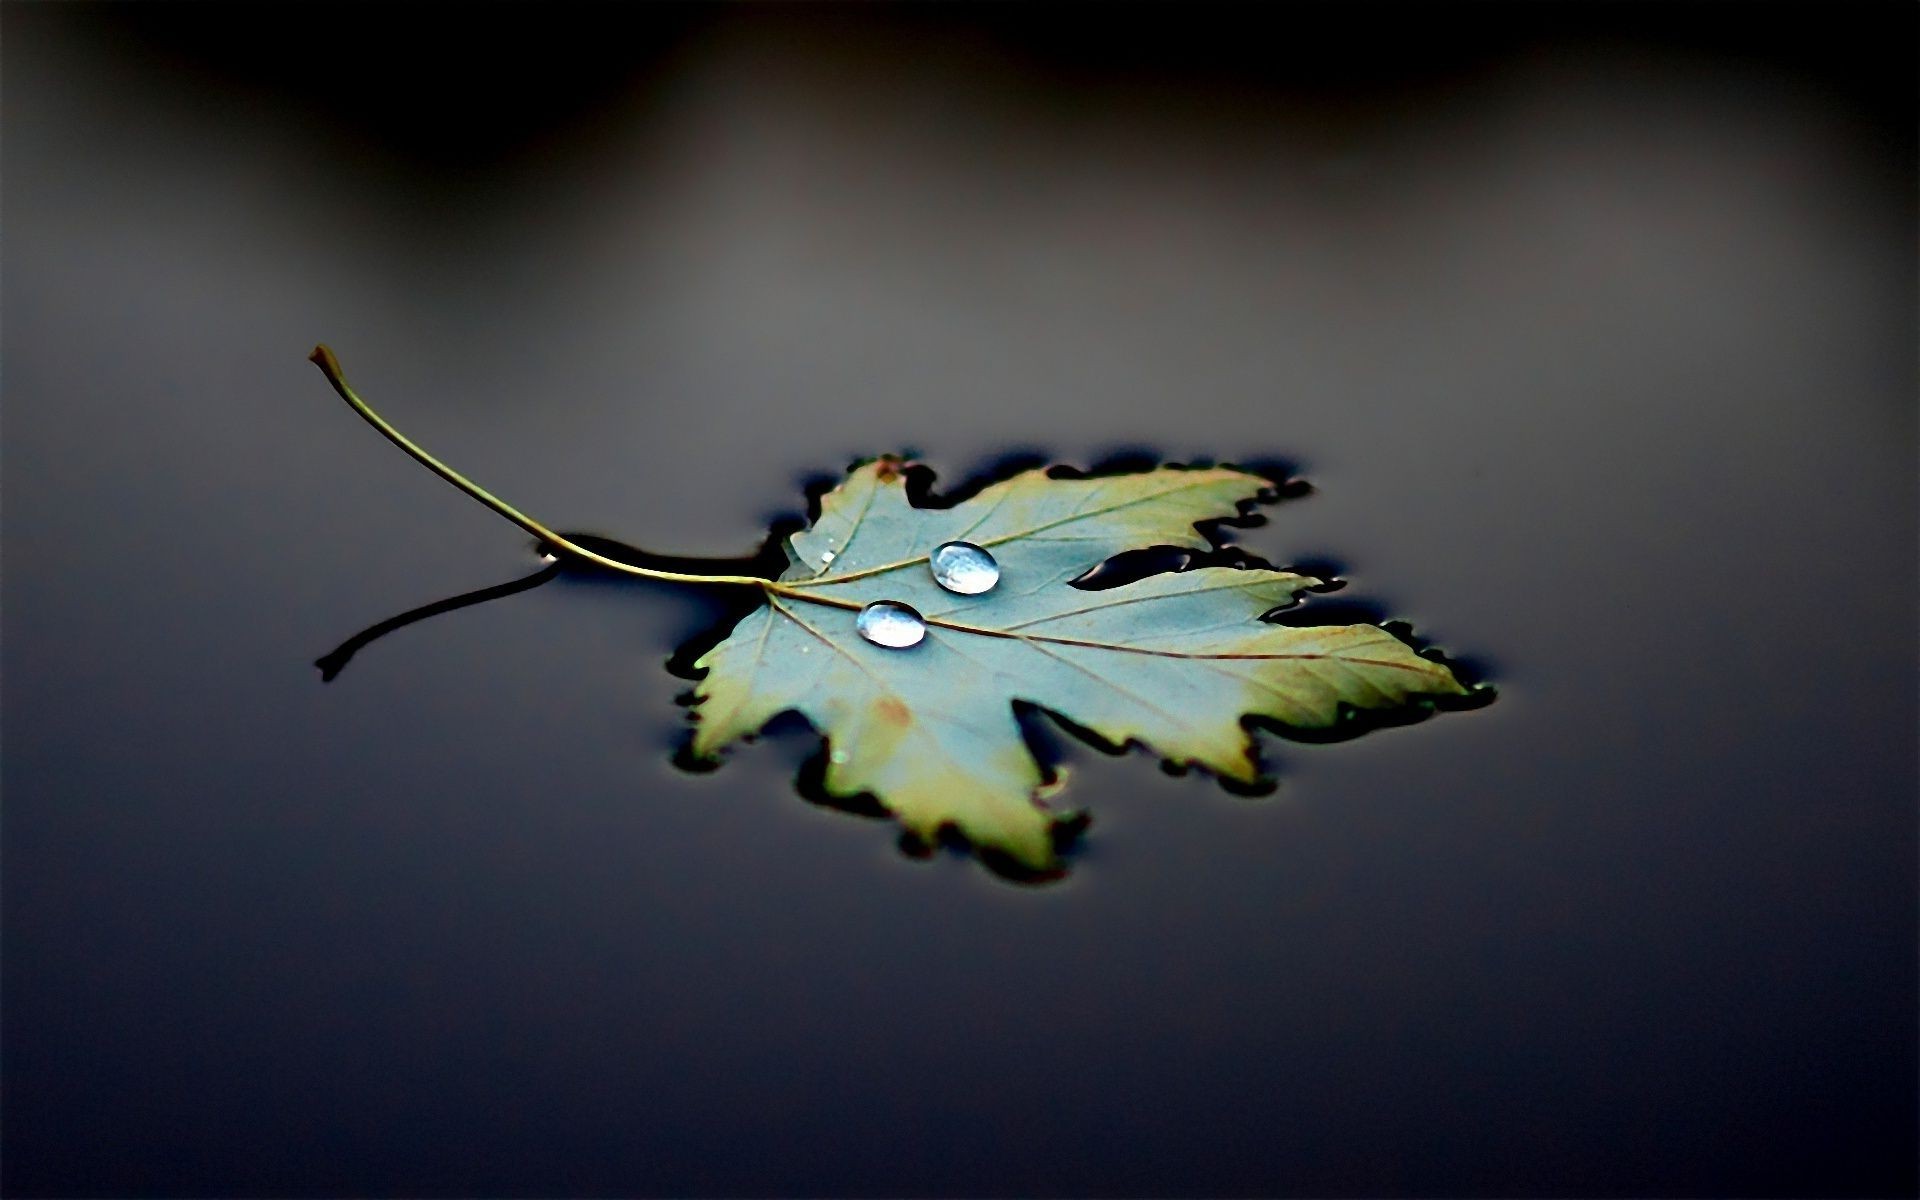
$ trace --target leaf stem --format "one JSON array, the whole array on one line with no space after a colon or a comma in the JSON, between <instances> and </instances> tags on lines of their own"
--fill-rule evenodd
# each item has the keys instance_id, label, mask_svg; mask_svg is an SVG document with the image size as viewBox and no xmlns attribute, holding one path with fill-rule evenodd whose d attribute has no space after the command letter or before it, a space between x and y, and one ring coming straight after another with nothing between
<instances>
[{"instance_id":1,"label":"leaf stem","mask_svg":"<svg viewBox=\"0 0 1920 1200\"><path fill-rule=\"evenodd\" d=\"M787 588L760 577L733 575L702 575L645 568L604 556L573 542L502 501L421 448L386 421L352 390L335 355L325 344L319 344L309 356L340 396L364 419L395 445L452 485L548 545L605 568L632 575L666 582L752 586L765 590L785 592Z\"/></svg>"}]
</instances>

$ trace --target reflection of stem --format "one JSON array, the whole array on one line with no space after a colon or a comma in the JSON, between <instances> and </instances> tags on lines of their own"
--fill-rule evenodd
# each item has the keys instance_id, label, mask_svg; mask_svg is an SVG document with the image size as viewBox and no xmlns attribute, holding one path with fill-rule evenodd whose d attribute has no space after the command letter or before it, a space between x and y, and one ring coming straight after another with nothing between
<instances>
[{"instance_id":1,"label":"reflection of stem","mask_svg":"<svg viewBox=\"0 0 1920 1200\"><path fill-rule=\"evenodd\" d=\"M428 618L529 590L552 580L561 570L560 564L556 562L533 574L516 580L433 602L380 622L361 631L315 662L321 671L323 683L336 677L354 655L368 644L405 626Z\"/></svg>"},{"instance_id":2,"label":"reflection of stem","mask_svg":"<svg viewBox=\"0 0 1920 1200\"><path fill-rule=\"evenodd\" d=\"M782 590L768 580L751 576L723 575L697 575L644 568L612 559L574 543L503 502L434 457L403 435L356 395L346 381L337 358L325 344L317 345L310 356L342 398L379 432L433 472L548 545L605 568L652 579L671 582L738 585Z\"/></svg>"}]
</instances>

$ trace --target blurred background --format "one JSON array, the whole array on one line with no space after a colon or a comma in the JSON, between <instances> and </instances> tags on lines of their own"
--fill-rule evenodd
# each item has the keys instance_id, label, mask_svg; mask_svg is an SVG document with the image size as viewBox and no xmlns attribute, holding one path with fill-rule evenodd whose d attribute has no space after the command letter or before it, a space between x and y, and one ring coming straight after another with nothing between
<instances>
[{"instance_id":1,"label":"blurred background","mask_svg":"<svg viewBox=\"0 0 1920 1200\"><path fill-rule=\"evenodd\" d=\"M1894 1195L1916 1189L1915 10L1909 5L698 6L11 4L0 13L4 474L4 1191L28 1195ZM811 805L792 784L815 739L789 726L702 775L672 765L684 726L667 657L727 614L700 594L582 575L402 628L323 684L312 661L384 616L539 569L528 540L380 442L304 360L320 339L398 427L531 514L671 555L743 555L856 456L913 450L952 488L1023 455L1085 467L1123 457L1283 463L1315 486L1237 537L1250 552L1348 579L1302 619L1405 619L1501 691L1493 706L1329 746L1267 740L1280 788L1258 800L1063 741L1092 828L1064 882L1018 888L957 854L904 858L888 825Z\"/></svg>"}]
</instances>

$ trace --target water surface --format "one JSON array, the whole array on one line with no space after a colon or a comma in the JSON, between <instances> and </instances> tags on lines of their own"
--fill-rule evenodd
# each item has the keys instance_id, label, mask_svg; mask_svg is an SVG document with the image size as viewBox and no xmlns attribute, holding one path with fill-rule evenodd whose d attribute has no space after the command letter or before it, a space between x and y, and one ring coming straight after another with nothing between
<instances>
[{"instance_id":1,"label":"water surface","mask_svg":"<svg viewBox=\"0 0 1920 1200\"><path fill-rule=\"evenodd\" d=\"M8 7L5 13L5 1184L11 1195L1244 1194L1887 1194L1915 1188L1915 442L1911 9L1859 9L1845 38L1792 9L1307 10L1279 45L1234 18L991 13L762 10L479 14L437 30L366 10ZM540 569L527 540L393 451L336 401L304 355L324 338L371 401L436 452L542 519L675 555L742 555L853 457L914 449L952 486L1022 451L1085 467L1117 454L1292 463L1316 488L1237 536L1252 554L1338 571L1360 613L1403 619L1500 686L1498 704L1335 745L1269 744L1282 785L1265 800L1069 745L1075 793L1096 818L1066 883L1020 889L955 856L902 857L887 825L807 804L791 785L812 741L790 729L699 775L672 765L683 718L666 658L714 618L710 602L662 586L577 575L398 630L324 685L312 660L383 616Z\"/></svg>"}]
</instances>

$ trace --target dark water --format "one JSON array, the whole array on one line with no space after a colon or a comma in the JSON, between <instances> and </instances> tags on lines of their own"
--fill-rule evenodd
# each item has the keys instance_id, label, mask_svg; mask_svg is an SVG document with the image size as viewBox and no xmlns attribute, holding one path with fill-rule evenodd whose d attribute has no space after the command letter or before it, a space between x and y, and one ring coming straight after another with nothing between
<instances>
[{"instance_id":1,"label":"dark water","mask_svg":"<svg viewBox=\"0 0 1920 1200\"><path fill-rule=\"evenodd\" d=\"M1916 561L1912 8L1293 9L1279 29L1223 12L994 10L116 9L14 4L4 10L4 1185L9 1195L1238 1194L1911 1194L1916 1184ZM1085 466L1119 451L1292 462L1317 488L1239 539L1272 561L1321 563L1499 685L1497 704L1336 745L1271 744L1282 786L1258 801L1128 756L1069 750L1094 825L1066 883L1019 889L960 857L903 858L888 826L807 805L791 786L810 741L790 730L699 776L670 764L682 717L665 659L712 617L697 595L580 575L399 629L323 686L312 660L383 616L538 569L526 539L394 452L339 404L304 355L321 338L399 426L535 515L670 554L741 555L852 457L911 447L952 483L1022 450Z\"/></svg>"}]
</instances>

